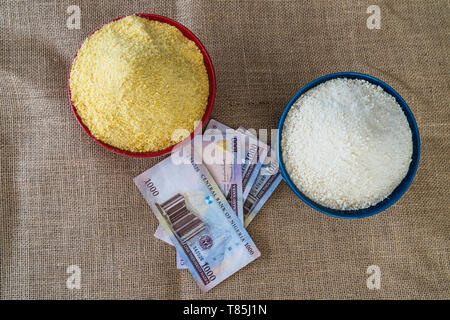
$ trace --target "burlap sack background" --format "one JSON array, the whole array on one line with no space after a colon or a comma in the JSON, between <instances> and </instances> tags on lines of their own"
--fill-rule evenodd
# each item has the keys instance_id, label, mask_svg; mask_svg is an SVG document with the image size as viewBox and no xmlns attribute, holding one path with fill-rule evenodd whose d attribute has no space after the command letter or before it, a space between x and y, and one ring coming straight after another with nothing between
<instances>
[{"instance_id":1,"label":"burlap sack background","mask_svg":"<svg viewBox=\"0 0 450 320\"><path fill-rule=\"evenodd\" d=\"M449 199L450 172L449 155L449 51L449 1L134 1L11 1L1 1L0 114L1 136L0 298L5 299L165 298L170 299L203 298L311 299L450 298L449 250L450 246ZM315 212L295 197L283 182L248 229L263 256L206 294L202 294L188 272L175 270L175 250L152 236L158 223L131 179L162 159L132 159L113 154L96 145L81 129L71 112L66 95L67 72L73 55L84 38L95 28L116 17L138 12L157 13L177 20L192 30L202 41L211 55L217 74L217 96L213 117L233 127L275 128L285 105L293 94L306 83L324 74L340 71L358 71L379 77L394 87L407 101L419 124L422 142L422 156L418 173L410 189L397 204L382 214L356 221L336 219ZM373 263L381 267L381 290L370 291L366 288L367 267ZM369 30L366 26L367 6L379 4L382 15L381 30ZM66 267L77 264L82 270L81 289L66 289ZM82 22L80 31L66 28L67 7L73 4L80 5Z\"/></svg>"}]
</instances>

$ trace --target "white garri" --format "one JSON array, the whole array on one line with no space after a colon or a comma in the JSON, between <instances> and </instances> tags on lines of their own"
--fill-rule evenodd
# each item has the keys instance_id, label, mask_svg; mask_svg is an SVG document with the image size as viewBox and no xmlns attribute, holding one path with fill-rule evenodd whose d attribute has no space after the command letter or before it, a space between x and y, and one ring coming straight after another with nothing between
<instances>
[{"instance_id":1,"label":"white garri","mask_svg":"<svg viewBox=\"0 0 450 320\"><path fill-rule=\"evenodd\" d=\"M384 91L381 87L359 79L336 78L325 82L309 90L298 99L290 109L284 122L281 143L283 160L288 174L299 190L312 200L328 208L343 210L363 209L374 205L389 196L407 174L412 154L412 134L405 115L394 97Z\"/></svg>"}]
</instances>

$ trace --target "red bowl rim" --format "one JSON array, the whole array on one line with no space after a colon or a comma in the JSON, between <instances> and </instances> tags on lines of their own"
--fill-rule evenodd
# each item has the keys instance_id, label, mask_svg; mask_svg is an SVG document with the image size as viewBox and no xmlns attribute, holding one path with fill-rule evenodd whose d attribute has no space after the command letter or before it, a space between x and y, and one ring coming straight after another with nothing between
<instances>
[{"instance_id":1,"label":"red bowl rim","mask_svg":"<svg viewBox=\"0 0 450 320\"><path fill-rule=\"evenodd\" d=\"M83 43L79 47L72 60L68 75L68 96L71 108L78 122L86 133L97 143L106 149L115 153L126 156L139 158L156 157L165 155L179 148L189 142L195 135L199 133L206 124L212 111L216 94L216 80L214 68L210 56L201 42L190 30L181 24L171 19L164 16L153 14L138 13L134 15L144 18L161 22L166 23L175 27L182 32L182 34L195 43L203 55L204 63L208 74L209 84L209 92L208 103L200 124L192 131L189 137L187 137L178 143L161 150L146 152L134 152L120 149L103 142L93 136L91 132L83 122L76 109L71 99L70 80L70 76L74 61ZM119 17L106 23L91 33L86 39L107 24L124 18L130 15Z\"/></svg>"}]
</instances>

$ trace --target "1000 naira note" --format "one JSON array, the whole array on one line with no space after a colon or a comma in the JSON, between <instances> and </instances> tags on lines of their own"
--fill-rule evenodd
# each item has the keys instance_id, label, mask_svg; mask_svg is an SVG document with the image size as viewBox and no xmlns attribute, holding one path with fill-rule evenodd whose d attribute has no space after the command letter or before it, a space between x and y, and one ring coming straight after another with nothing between
<instances>
[{"instance_id":1,"label":"1000 naira note","mask_svg":"<svg viewBox=\"0 0 450 320\"><path fill-rule=\"evenodd\" d=\"M243 224L243 205L242 182L241 155L240 134L233 133L225 136L221 134L215 135L210 135L196 136L190 145L185 146L183 149L184 152L188 151L192 153L194 152L201 153L201 161L206 167L219 187L223 194L241 222ZM162 227L158 226L154 236L159 239L169 243L167 235ZM178 269L186 269L186 265L177 252L176 260Z\"/></svg>"},{"instance_id":2,"label":"1000 naira note","mask_svg":"<svg viewBox=\"0 0 450 320\"><path fill-rule=\"evenodd\" d=\"M263 165L244 203L244 226L247 227L277 187L282 180L282 176L278 169L278 163L275 155L269 153L266 158L266 161Z\"/></svg>"},{"instance_id":3,"label":"1000 naira note","mask_svg":"<svg viewBox=\"0 0 450 320\"><path fill-rule=\"evenodd\" d=\"M170 157L164 160L135 178L134 181L146 200L191 273L195 280L203 291L207 291L261 255L259 251L235 214L212 177L204 165L195 163L195 156L190 154L188 163L180 164L175 164Z\"/></svg>"},{"instance_id":4,"label":"1000 naira note","mask_svg":"<svg viewBox=\"0 0 450 320\"><path fill-rule=\"evenodd\" d=\"M260 141L259 140L260 145L266 145L267 154L255 180L244 202L244 226L247 227L254 218L282 180L282 177L280 172L277 158L275 152L267 145ZM258 139L255 135L243 127L239 127L236 131L240 132L246 135Z\"/></svg>"},{"instance_id":5,"label":"1000 naira note","mask_svg":"<svg viewBox=\"0 0 450 320\"><path fill-rule=\"evenodd\" d=\"M243 198L246 199L257 176L263 162L267 154L267 145L259 141L254 136L245 134L243 131L233 129L213 119L211 119L208 124L205 132L208 134L215 134L219 133L226 135L237 133L241 136L242 154L242 180Z\"/></svg>"},{"instance_id":6,"label":"1000 naira note","mask_svg":"<svg viewBox=\"0 0 450 320\"><path fill-rule=\"evenodd\" d=\"M229 203L241 222L243 222L243 202L241 154L241 149L240 136L237 134L223 136L221 135L203 135L202 144L202 162L207 168L210 173ZM195 138L199 140L200 136Z\"/></svg>"}]
</instances>

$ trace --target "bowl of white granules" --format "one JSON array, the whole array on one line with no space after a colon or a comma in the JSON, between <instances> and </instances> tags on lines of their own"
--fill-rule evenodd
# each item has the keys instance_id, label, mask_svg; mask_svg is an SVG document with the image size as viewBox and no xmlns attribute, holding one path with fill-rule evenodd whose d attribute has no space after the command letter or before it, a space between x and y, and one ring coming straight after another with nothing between
<instances>
[{"instance_id":1,"label":"bowl of white granules","mask_svg":"<svg viewBox=\"0 0 450 320\"><path fill-rule=\"evenodd\" d=\"M288 185L300 199L313 208L328 215L343 218L361 218L370 216L385 210L399 200L411 185L419 164L420 152L420 140L418 128L412 112L402 97L386 83L369 75L349 72L326 75L312 81L295 94L286 106L279 122L277 153L281 172Z\"/></svg>"}]
</instances>

